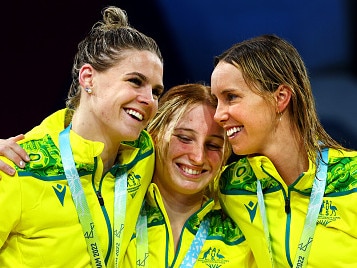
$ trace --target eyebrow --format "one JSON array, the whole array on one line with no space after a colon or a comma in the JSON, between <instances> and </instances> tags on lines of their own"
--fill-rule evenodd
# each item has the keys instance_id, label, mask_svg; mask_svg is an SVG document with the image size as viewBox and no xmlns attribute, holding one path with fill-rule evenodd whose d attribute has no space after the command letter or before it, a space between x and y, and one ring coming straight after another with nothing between
<instances>
[{"instance_id":1,"label":"eyebrow","mask_svg":"<svg viewBox=\"0 0 357 268\"><path fill-rule=\"evenodd\" d=\"M142 73L136 72L130 72L132 73L127 73L127 75L136 75L140 77L143 81L147 82L148 80L148 78L144 75ZM162 85L155 85L154 88L158 88L159 89L164 90L164 86Z\"/></svg>"},{"instance_id":2,"label":"eyebrow","mask_svg":"<svg viewBox=\"0 0 357 268\"><path fill-rule=\"evenodd\" d=\"M226 88L224 89L223 89L219 92L222 94L229 93L233 91L236 91L238 89L230 88Z\"/></svg>"},{"instance_id":3,"label":"eyebrow","mask_svg":"<svg viewBox=\"0 0 357 268\"><path fill-rule=\"evenodd\" d=\"M146 76L141 73L137 72L130 72L132 73L127 73L127 75L135 75L139 76L142 80L147 81L148 80Z\"/></svg>"}]
</instances>

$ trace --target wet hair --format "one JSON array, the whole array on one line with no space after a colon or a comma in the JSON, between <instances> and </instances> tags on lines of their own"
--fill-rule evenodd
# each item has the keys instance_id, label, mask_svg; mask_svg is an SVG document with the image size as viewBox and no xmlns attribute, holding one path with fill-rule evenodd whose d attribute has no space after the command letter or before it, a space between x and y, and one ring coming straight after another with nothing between
<instances>
[{"instance_id":1,"label":"wet hair","mask_svg":"<svg viewBox=\"0 0 357 268\"><path fill-rule=\"evenodd\" d=\"M164 95L160 98L158 106L158 111L155 117L149 124L147 128L148 131L151 135L155 143L156 151L160 163L165 163L165 158L167 154L169 144L169 140L165 139L165 137L171 137L174 129L179 120L184 116L186 112L191 110L191 109L200 105L206 105L215 109L217 106L217 99L210 93L210 87L199 83L189 83L186 84L175 86L166 91ZM231 153L231 147L225 134L224 136L224 142L222 158L222 166L225 165ZM214 197L214 194L217 180L212 180L212 183L206 193L209 197ZM216 179L218 179L218 172Z\"/></svg>"},{"instance_id":2,"label":"wet hair","mask_svg":"<svg viewBox=\"0 0 357 268\"><path fill-rule=\"evenodd\" d=\"M267 100L272 100L273 94L280 85L287 85L291 90L292 94L288 109L290 114L290 120L299 133L298 139L302 140L309 157L314 163L317 152L320 156L322 147L329 147L337 149L346 149L331 137L324 129L318 118L311 86L306 67L301 56L293 45L281 38L275 35L263 35L235 44L220 55L214 59L214 67L221 61L231 64L238 68L242 73L244 79L251 89L263 97Z\"/></svg>"},{"instance_id":3,"label":"wet hair","mask_svg":"<svg viewBox=\"0 0 357 268\"><path fill-rule=\"evenodd\" d=\"M103 20L95 23L89 33L78 45L78 50L75 56L72 71L72 81L66 103L68 108L74 109L78 107L80 98L81 87L79 84L79 71L84 64L89 64L95 69L100 72L104 71L112 67L122 59L124 52L128 50L149 51L157 55L163 63L163 59L157 43L152 38L145 35L129 25L127 14L124 10L114 6L110 6L102 10Z\"/></svg>"}]
</instances>

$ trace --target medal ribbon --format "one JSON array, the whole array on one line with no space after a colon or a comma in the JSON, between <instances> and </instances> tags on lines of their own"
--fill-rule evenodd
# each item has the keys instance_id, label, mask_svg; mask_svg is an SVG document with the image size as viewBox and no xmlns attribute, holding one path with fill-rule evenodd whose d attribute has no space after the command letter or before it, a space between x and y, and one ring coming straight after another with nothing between
<instances>
[{"instance_id":1,"label":"medal ribbon","mask_svg":"<svg viewBox=\"0 0 357 268\"><path fill-rule=\"evenodd\" d=\"M193 241L191 244L190 248L180 266L180 268L193 267L195 264L202 247L207 237L209 229L210 224L208 219L202 221Z\"/></svg>"},{"instance_id":2,"label":"medal ribbon","mask_svg":"<svg viewBox=\"0 0 357 268\"><path fill-rule=\"evenodd\" d=\"M302 268L307 266L308 258L310 251L316 226L316 224L321 207L325 190L327 177L328 150L324 149L322 152L322 159L317 167L318 169L315 180L314 180L306 218L303 231L300 240L295 258L294 265L293 267L297 267Z\"/></svg>"},{"instance_id":3,"label":"medal ribbon","mask_svg":"<svg viewBox=\"0 0 357 268\"><path fill-rule=\"evenodd\" d=\"M76 169L69 140L69 135L71 123L67 128L60 133L59 140L59 144L61 157L65 173L72 196L82 228L86 241L89 254L91 258L92 267L106 267L104 260L103 255L95 229L95 227L85 195L82 187L77 169Z\"/></svg>"},{"instance_id":4,"label":"medal ribbon","mask_svg":"<svg viewBox=\"0 0 357 268\"><path fill-rule=\"evenodd\" d=\"M148 267L148 262L147 260L149 255L148 246L148 238L147 221L147 217L146 212L144 206L145 206L145 202L144 200L138 219L136 227L137 245L137 260L136 267Z\"/></svg>"},{"instance_id":5,"label":"medal ribbon","mask_svg":"<svg viewBox=\"0 0 357 268\"><path fill-rule=\"evenodd\" d=\"M122 170L120 175L116 177L115 184L114 212L114 232L115 254L115 268L119 268L119 257L120 249L123 238L124 233L123 233L126 214L127 187L127 174L126 170Z\"/></svg>"},{"instance_id":6,"label":"medal ribbon","mask_svg":"<svg viewBox=\"0 0 357 268\"><path fill-rule=\"evenodd\" d=\"M148 250L148 237L147 220L147 216L144 211L144 208L142 208L142 212L140 213L136 227L137 241L137 267L148 267L148 263L147 259L149 255ZM189 249L185 257L180 266L180 268L193 267L196 262L197 258L206 239L208 234L210 224L207 219L202 221L193 241L191 244Z\"/></svg>"},{"instance_id":7,"label":"medal ribbon","mask_svg":"<svg viewBox=\"0 0 357 268\"><path fill-rule=\"evenodd\" d=\"M319 213L321 207L325 189L327 177L328 149L322 149L322 158L317 165L317 172L316 176L314 180L311 194L306 218L304 226L298 247L293 267L297 267L301 268L306 267L308 258L310 251L313 238L316 227L316 224ZM257 187L258 203L261 211L261 215L263 220L264 231L268 244L268 248L272 262L272 265L274 268L274 264L272 255L271 242L268 227L268 225L263 195L259 179L257 182Z\"/></svg>"},{"instance_id":8,"label":"medal ribbon","mask_svg":"<svg viewBox=\"0 0 357 268\"><path fill-rule=\"evenodd\" d=\"M260 213L262 218L265 237L265 238L268 244L268 249L272 265L274 268L274 263L273 259L270 235L268 228L268 224L267 220L265 207L263 194L262 193L262 189L260 180L257 180L257 191L258 201L258 205L260 209Z\"/></svg>"},{"instance_id":9,"label":"medal ribbon","mask_svg":"<svg viewBox=\"0 0 357 268\"><path fill-rule=\"evenodd\" d=\"M60 133L59 142L60 152L65 173L72 196L82 228L93 267L100 267L105 268L106 266L104 261L103 252L100 247L99 240L94 227L95 227L85 195L80 180L78 172L76 168L69 140L69 136L71 125L71 123L67 128ZM122 242L126 211L127 187L127 173L125 169L120 172L115 181L114 198L114 234L115 256L114 262L115 268L119 267L119 257L120 247Z\"/></svg>"}]
</instances>

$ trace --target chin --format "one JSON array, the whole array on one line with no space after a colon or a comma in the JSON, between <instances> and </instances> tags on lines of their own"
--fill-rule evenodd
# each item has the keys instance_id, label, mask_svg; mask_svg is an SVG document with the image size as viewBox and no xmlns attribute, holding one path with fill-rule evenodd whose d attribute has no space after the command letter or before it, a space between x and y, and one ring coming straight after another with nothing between
<instances>
[{"instance_id":1,"label":"chin","mask_svg":"<svg viewBox=\"0 0 357 268\"><path fill-rule=\"evenodd\" d=\"M233 153L238 155L241 154L241 149L237 146L232 146L232 151L235 152Z\"/></svg>"},{"instance_id":2,"label":"chin","mask_svg":"<svg viewBox=\"0 0 357 268\"><path fill-rule=\"evenodd\" d=\"M130 134L132 135L128 135L122 139L124 140L122 141L127 141L131 142L129 141L134 141L138 139L140 135L141 132L139 132L139 133L135 135L132 133Z\"/></svg>"},{"instance_id":3,"label":"chin","mask_svg":"<svg viewBox=\"0 0 357 268\"><path fill-rule=\"evenodd\" d=\"M233 153L236 155L247 155L248 153L244 150L241 148L237 146L236 147L232 147Z\"/></svg>"}]
</instances>

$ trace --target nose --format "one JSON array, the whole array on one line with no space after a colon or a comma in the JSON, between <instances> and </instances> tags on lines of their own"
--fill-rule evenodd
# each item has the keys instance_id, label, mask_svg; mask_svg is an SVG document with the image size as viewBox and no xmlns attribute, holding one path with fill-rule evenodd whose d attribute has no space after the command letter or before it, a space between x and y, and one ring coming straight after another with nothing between
<instances>
[{"instance_id":1,"label":"nose","mask_svg":"<svg viewBox=\"0 0 357 268\"><path fill-rule=\"evenodd\" d=\"M148 105L152 105L156 100L153 95L153 91L151 87L144 87L146 88L142 90L137 97L137 100L141 103L147 104Z\"/></svg>"},{"instance_id":2,"label":"nose","mask_svg":"<svg viewBox=\"0 0 357 268\"><path fill-rule=\"evenodd\" d=\"M193 164L198 165L203 164L206 157L205 150L205 146L201 144L197 144L191 149L193 149L192 151L189 155L189 159L191 160Z\"/></svg>"},{"instance_id":3,"label":"nose","mask_svg":"<svg viewBox=\"0 0 357 268\"><path fill-rule=\"evenodd\" d=\"M223 122L227 121L229 117L227 111L226 107L219 102L218 103L214 116L214 120L219 124L221 125Z\"/></svg>"}]
</instances>

